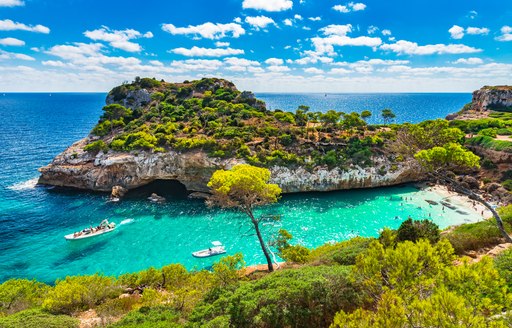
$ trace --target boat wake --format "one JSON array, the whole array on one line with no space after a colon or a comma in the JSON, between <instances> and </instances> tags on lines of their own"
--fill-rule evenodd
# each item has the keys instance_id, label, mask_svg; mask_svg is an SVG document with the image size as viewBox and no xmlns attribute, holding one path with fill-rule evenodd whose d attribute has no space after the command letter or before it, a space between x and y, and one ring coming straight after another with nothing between
<instances>
[{"instance_id":1,"label":"boat wake","mask_svg":"<svg viewBox=\"0 0 512 328\"><path fill-rule=\"evenodd\" d=\"M121 221L120 224L121 225L129 224L135 221L133 220L135 219L133 219L129 218L131 219L126 219Z\"/></svg>"},{"instance_id":2,"label":"boat wake","mask_svg":"<svg viewBox=\"0 0 512 328\"><path fill-rule=\"evenodd\" d=\"M7 187L7 188L11 190L18 191L33 189L36 187L38 180L38 178L35 178L22 182L17 183Z\"/></svg>"}]
</instances>

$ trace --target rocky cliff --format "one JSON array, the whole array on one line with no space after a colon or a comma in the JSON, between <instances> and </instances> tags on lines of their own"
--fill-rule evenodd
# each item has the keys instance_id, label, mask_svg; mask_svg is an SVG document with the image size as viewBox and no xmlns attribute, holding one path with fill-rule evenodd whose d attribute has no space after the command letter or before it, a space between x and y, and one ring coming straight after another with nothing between
<instances>
[{"instance_id":1,"label":"rocky cliff","mask_svg":"<svg viewBox=\"0 0 512 328\"><path fill-rule=\"evenodd\" d=\"M178 180L190 191L208 192L207 184L213 172L218 169L227 169L245 161L238 159L225 159L211 158L201 150L182 152L171 151L158 153L144 151L124 153L109 151L92 155L82 149L88 142L87 138L77 142L55 158L52 163L40 169L41 175L39 179L39 184L44 184L90 190L110 192L114 186L121 186L128 189L133 189L147 184L156 180ZM281 166L271 166L272 182L277 183L287 193L317 191L326 191L361 188L369 188L387 186L420 180L417 167L412 163L403 163L397 166L391 164L384 158L374 158L376 165L368 168L355 167L345 171L336 168L318 167L309 170L302 166L289 167Z\"/></svg>"},{"instance_id":2,"label":"rocky cliff","mask_svg":"<svg viewBox=\"0 0 512 328\"><path fill-rule=\"evenodd\" d=\"M475 111L500 110L508 110L512 111L512 86L486 86L482 88L473 92L473 96L471 105L471 109Z\"/></svg>"}]
</instances>

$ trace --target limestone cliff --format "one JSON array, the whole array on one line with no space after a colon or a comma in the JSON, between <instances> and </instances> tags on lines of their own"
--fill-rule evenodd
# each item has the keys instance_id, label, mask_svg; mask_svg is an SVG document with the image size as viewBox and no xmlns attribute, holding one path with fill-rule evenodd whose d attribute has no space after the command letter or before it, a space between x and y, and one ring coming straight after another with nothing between
<instances>
[{"instance_id":1,"label":"limestone cliff","mask_svg":"<svg viewBox=\"0 0 512 328\"><path fill-rule=\"evenodd\" d=\"M471 105L471 109L475 111L498 110L506 110L508 109L512 111L512 87L508 86L486 86L482 88L473 92L473 96Z\"/></svg>"},{"instance_id":2,"label":"limestone cliff","mask_svg":"<svg viewBox=\"0 0 512 328\"><path fill-rule=\"evenodd\" d=\"M89 141L85 138L77 142L55 158L52 163L40 169L41 175L38 183L43 184L76 188L80 189L110 192L113 187L118 185L131 190L157 180L176 180L180 182L190 191L208 192L207 184L213 172L218 169L227 169L245 161L238 159L225 159L211 158L204 152L199 150L183 152L171 151L160 153L145 151L123 153L110 151L92 155L82 149ZM376 166L364 168L355 167L345 171L335 168L319 167L309 170L302 166L289 167L281 166L274 166L270 167L273 182L279 184L285 193L317 191L326 191L361 188L367 188L387 186L420 180L418 173L418 167L411 163L403 163L397 166L389 164L386 158L375 158Z\"/></svg>"}]
</instances>

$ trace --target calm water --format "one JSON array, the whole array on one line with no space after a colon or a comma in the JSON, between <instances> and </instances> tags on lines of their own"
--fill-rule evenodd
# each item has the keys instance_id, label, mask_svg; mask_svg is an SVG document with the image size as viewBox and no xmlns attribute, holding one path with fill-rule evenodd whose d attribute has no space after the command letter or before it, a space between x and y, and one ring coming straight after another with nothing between
<instances>
[{"instance_id":1,"label":"calm water","mask_svg":"<svg viewBox=\"0 0 512 328\"><path fill-rule=\"evenodd\" d=\"M193 251L208 247L209 241L220 240L225 244L229 254L243 252L249 264L263 263L256 237L250 233L250 227L244 217L235 213L208 209L199 201L190 201L171 197L165 205L151 204L142 197L128 199L120 203L108 203L106 195L41 188L33 188L33 179L38 176L37 168L44 165L73 142L85 136L96 122L104 102L103 94L0 94L0 109L3 119L0 142L0 282L12 277L27 277L49 282L67 275L100 272L107 274L118 274L178 262L185 264L189 269L209 267L215 259L195 259L189 254ZM428 206L424 199L439 200L440 196L408 186L360 191L306 194L285 196L278 205L262 209L261 213L282 214L282 221L277 224L265 223L264 232L267 237L282 227L287 229L295 236L294 240L312 248L329 241L345 239L355 235L375 236L383 226L396 227L409 215L415 218L425 218L429 216L442 227L479 218L475 213L464 215L451 211L444 213L438 208ZM390 105L398 115L398 120L406 120L411 111L418 120L426 118L423 108L433 108L432 102L440 106L429 118L442 117L458 108L441 106L443 102L430 95L404 95L405 99L392 95L367 95L379 109L388 97L396 99L396 106ZM72 242L65 241L63 235L100 222L105 217L121 225L115 232L88 240ZM270 103L288 104L295 96L260 95ZM459 102L462 106L470 96L457 94L450 96L441 94L448 104ZM313 104L319 96L301 96L300 103ZM355 104L362 95L342 95ZM403 104L410 101L410 110L399 110ZM420 99L430 99L424 107L418 105Z\"/></svg>"}]
</instances>

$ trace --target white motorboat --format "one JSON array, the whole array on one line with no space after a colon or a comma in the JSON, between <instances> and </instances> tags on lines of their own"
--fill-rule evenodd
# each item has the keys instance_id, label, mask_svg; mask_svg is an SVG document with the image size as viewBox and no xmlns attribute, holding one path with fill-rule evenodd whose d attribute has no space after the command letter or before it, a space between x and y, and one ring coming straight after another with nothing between
<instances>
[{"instance_id":1,"label":"white motorboat","mask_svg":"<svg viewBox=\"0 0 512 328\"><path fill-rule=\"evenodd\" d=\"M109 223L108 220L103 220L100 224L99 226L95 227L87 228L77 232L70 234L64 236L66 240L78 240L92 237L104 234L112 231L116 229L116 224L112 222L113 223Z\"/></svg>"},{"instance_id":2,"label":"white motorboat","mask_svg":"<svg viewBox=\"0 0 512 328\"><path fill-rule=\"evenodd\" d=\"M217 241L213 241L215 242L212 242L213 247L206 249L198 251L192 253L193 256L199 258L204 258L218 255L227 253L224 247L221 242Z\"/></svg>"}]
</instances>

